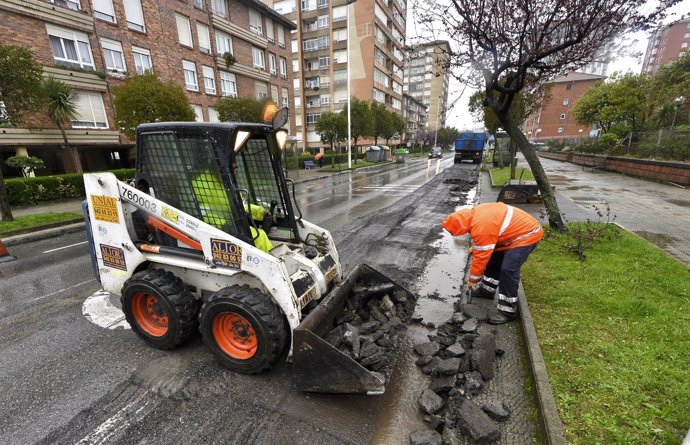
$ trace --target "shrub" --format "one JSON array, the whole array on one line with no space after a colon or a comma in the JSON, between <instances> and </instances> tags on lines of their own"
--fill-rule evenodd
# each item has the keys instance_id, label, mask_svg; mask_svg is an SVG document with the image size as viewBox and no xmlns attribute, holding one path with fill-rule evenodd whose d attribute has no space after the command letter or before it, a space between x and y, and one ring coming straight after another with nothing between
<instances>
[{"instance_id":1,"label":"shrub","mask_svg":"<svg viewBox=\"0 0 690 445\"><path fill-rule=\"evenodd\" d=\"M10 205L14 206L21 205L28 205L43 201L80 198L85 196L83 177L83 173L67 173L67 174L48 176L23 178L14 178L6 180L5 183L9 198ZM120 169L111 171L119 180L126 180L134 177L134 169Z\"/></svg>"}]
</instances>

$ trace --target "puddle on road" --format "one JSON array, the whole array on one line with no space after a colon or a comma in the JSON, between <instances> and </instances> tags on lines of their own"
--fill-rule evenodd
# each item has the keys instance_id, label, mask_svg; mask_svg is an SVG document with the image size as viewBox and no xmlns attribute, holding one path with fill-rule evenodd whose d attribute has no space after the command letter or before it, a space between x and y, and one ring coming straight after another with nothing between
<instances>
[{"instance_id":1,"label":"puddle on road","mask_svg":"<svg viewBox=\"0 0 690 445\"><path fill-rule=\"evenodd\" d=\"M430 379L422 373L415 363L417 356L413 350L414 344L428 341L427 335L433 334L436 330L427 328L418 323L409 325L405 341L401 344L394 372L382 398L376 425L376 433L371 443L375 445L404 444L409 442L409 434L414 431L428 428L423 419L423 415L417 406L417 399L422 390L428 386ZM415 311L415 317L422 317L424 322L431 322L437 326L449 319L453 313L453 303L460 293L467 257L467 237L454 237L443 230L442 237L433 244L440 252L428 263L419 283L412 289L419 297Z\"/></svg>"},{"instance_id":2,"label":"puddle on road","mask_svg":"<svg viewBox=\"0 0 690 445\"><path fill-rule=\"evenodd\" d=\"M674 238L666 235L645 231L634 231L634 233L647 240L662 249L666 249L670 244L674 244L677 240Z\"/></svg>"}]
</instances>

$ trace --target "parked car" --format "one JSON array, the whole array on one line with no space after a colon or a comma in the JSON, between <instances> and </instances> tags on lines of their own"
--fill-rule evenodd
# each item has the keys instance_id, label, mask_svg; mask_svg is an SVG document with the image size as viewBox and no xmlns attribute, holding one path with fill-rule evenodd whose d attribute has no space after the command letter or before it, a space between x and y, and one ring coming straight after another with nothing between
<instances>
[{"instance_id":1,"label":"parked car","mask_svg":"<svg viewBox=\"0 0 690 445\"><path fill-rule=\"evenodd\" d=\"M440 147L433 147L430 153L429 154L429 159L436 158L441 158L443 157L442 148Z\"/></svg>"}]
</instances>

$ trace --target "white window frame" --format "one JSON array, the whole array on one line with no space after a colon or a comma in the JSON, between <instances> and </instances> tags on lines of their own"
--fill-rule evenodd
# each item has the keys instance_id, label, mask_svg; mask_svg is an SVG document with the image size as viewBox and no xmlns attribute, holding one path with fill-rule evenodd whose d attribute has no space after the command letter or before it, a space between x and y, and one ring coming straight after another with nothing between
<instances>
[{"instance_id":1,"label":"white window frame","mask_svg":"<svg viewBox=\"0 0 690 445\"><path fill-rule=\"evenodd\" d=\"M254 33L260 36L263 36L263 27L262 18L261 14L253 9L248 9L249 17L249 30Z\"/></svg>"},{"instance_id":2,"label":"white window frame","mask_svg":"<svg viewBox=\"0 0 690 445\"><path fill-rule=\"evenodd\" d=\"M216 43L217 53L222 56L225 52L229 52L234 55L232 36L224 32L215 30L216 38Z\"/></svg>"},{"instance_id":3,"label":"white window frame","mask_svg":"<svg viewBox=\"0 0 690 445\"><path fill-rule=\"evenodd\" d=\"M90 42L87 34L48 24L46 24L46 29L53 54L54 61L59 65L68 66L73 66L78 65L79 68L85 69L90 68L94 71L95 67ZM77 60L70 59L66 57L67 53L65 45L65 41L71 41L75 49ZM54 54L53 42L50 39L51 36L58 40L54 42L60 44L60 48L65 57L60 57ZM84 56L88 56L90 63L84 61Z\"/></svg>"},{"instance_id":4,"label":"white window frame","mask_svg":"<svg viewBox=\"0 0 690 445\"><path fill-rule=\"evenodd\" d=\"M182 45L188 47L193 48L193 42L191 28L190 19L187 17L179 14L175 14L176 22L178 37L178 42Z\"/></svg>"},{"instance_id":5,"label":"white window frame","mask_svg":"<svg viewBox=\"0 0 690 445\"><path fill-rule=\"evenodd\" d=\"M276 74L276 57L273 53L269 53L269 72L274 75Z\"/></svg>"},{"instance_id":6,"label":"white window frame","mask_svg":"<svg viewBox=\"0 0 690 445\"><path fill-rule=\"evenodd\" d=\"M210 122L215 123L220 122L219 114L218 113L216 109L212 107L208 107L209 121Z\"/></svg>"},{"instance_id":7,"label":"white window frame","mask_svg":"<svg viewBox=\"0 0 690 445\"><path fill-rule=\"evenodd\" d=\"M195 116L195 122L204 122L203 112L203 108L201 105L197 104L191 104L192 109L193 108Z\"/></svg>"},{"instance_id":8,"label":"white window frame","mask_svg":"<svg viewBox=\"0 0 690 445\"><path fill-rule=\"evenodd\" d=\"M282 106L284 107L288 107L289 105L289 93L287 88L281 88L281 96Z\"/></svg>"},{"instance_id":9,"label":"white window frame","mask_svg":"<svg viewBox=\"0 0 690 445\"><path fill-rule=\"evenodd\" d=\"M132 52L134 61L135 69L137 73L142 74L153 70L151 54L148 49L140 48L132 45ZM144 67L145 63L141 63L145 60L147 60L148 67ZM139 61L137 60L137 56L139 56Z\"/></svg>"},{"instance_id":10,"label":"white window frame","mask_svg":"<svg viewBox=\"0 0 690 445\"><path fill-rule=\"evenodd\" d=\"M196 72L196 66L194 62L185 60L182 60L184 78L185 82L186 89L190 91L199 91L198 80Z\"/></svg>"},{"instance_id":11,"label":"white window frame","mask_svg":"<svg viewBox=\"0 0 690 445\"><path fill-rule=\"evenodd\" d=\"M265 69L265 58L264 53L262 49L256 47L252 47L252 56L253 66L256 68Z\"/></svg>"},{"instance_id":12,"label":"white window frame","mask_svg":"<svg viewBox=\"0 0 690 445\"><path fill-rule=\"evenodd\" d=\"M124 56L124 54L121 42L116 41L104 38L101 38L100 40L103 51L104 62L106 70L123 73L123 72L127 71Z\"/></svg>"},{"instance_id":13,"label":"white window frame","mask_svg":"<svg viewBox=\"0 0 690 445\"><path fill-rule=\"evenodd\" d=\"M211 7L213 14L223 18L229 18L229 12L228 7L227 0L211 0Z\"/></svg>"},{"instance_id":14,"label":"white window frame","mask_svg":"<svg viewBox=\"0 0 690 445\"><path fill-rule=\"evenodd\" d=\"M199 46L199 49L202 53L209 54L211 53L211 48L210 33L209 26L203 23L197 22L197 34Z\"/></svg>"},{"instance_id":15,"label":"white window frame","mask_svg":"<svg viewBox=\"0 0 690 445\"><path fill-rule=\"evenodd\" d=\"M77 11L81 10L80 4L78 1L68 0L51 0L51 3L69 9Z\"/></svg>"},{"instance_id":16,"label":"white window frame","mask_svg":"<svg viewBox=\"0 0 690 445\"><path fill-rule=\"evenodd\" d=\"M125 16L127 22L128 28L137 31L142 32L146 32L143 10L140 0L123 0Z\"/></svg>"},{"instance_id":17,"label":"white window frame","mask_svg":"<svg viewBox=\"0 0 690 445\"><path fill-rule=\"evenodd\" d=\"M117 23L112 0L93 0L92 4L94 15L98 19L112 23Z\"/></svg>"},{"instance_id":18,"label":"white window frame","mask_svg":"<svg viewBox=\"0 0 690 445\"><path fill-rule=\"evenodd\" d=\"M263 82L255 82L255 97L257 100L261 100L268 99L269 97L269 89L265 83Z\"/></svg>"},{"instance_id":19,"label":"white window frame","mask_svg":"<svg viewBox=\"0 0 690 445\"><path fill-rule=\"evenodd\" d=\"M221 95L231 97L237 97L237 87L236 78L235 74L226 72L224 71L220 71L221 91Z\"/></svg>"},{"instance_id":20,"label":"white window frame","mask_svg":"<svg viewBox=\"0 0 690 445\"><path fill-rule=\"evenodd\" d=\"M109 128L108 125L107 116L102 95L101 93L86 91L75 90L76 95L74 101L76 105L78 117L70 123L72 128L90 128L105 129ZM79 115L81 102L82 99L86 99L86 111L91 115ZM97 114L102 116L103 121L98 121ZM92 119L87 120L88 116Z\"/></svg>"},{"instance_id":21,"label":"white window frame","mask_svg":"<svg viewBox=\"0 0 690 445\"><path fill-rule=\"evenodd\" d=\"M204 82L204 88L206 93L209 94L215 95L217 94L215 78L215 73L213 68L208 66L202 65L202 75Z\"/></svg>"},{"instance_id":22,"label":"white window frame","mask_svg":"<svg viewBox=\"0 0 690 445\"><path fill-rule=\"evenodd\" d=\"M318 16L317 20L317 24L319 29L327 29L329 26L329 20L330 18L328 14L324 15Z\"/></svg>"},{"instance_id":23,"label":"white window frame","mask_svg":"<svg viewBox=\"0 0 690 445\"><path fill-rule=\"evenodd\" d=\"M284 48L286 47L285 40L285 34L283 25L279 24L276 25L277 37L279 47Z\"/></svg>"},{"instance_id":24,"label":"white window frame","mask_svg":"<svg viewBox=\"0 0 690 445\"><path fill-rule=\"evenodd\" d=\"M558 134L562 134L564 130L563 127L558 127L557 132Z\"/></svg>"},{"instance_id":25,"label":"white window frame","mask_svg":"<svg viewBox=\"0 0 690 445\"><path fill-rule=\"evenodd\" d=\"M566 115L567 114L563 113L561 114L560 115L560 120L564 120L566 119Z\"/></svg>"},{"instance_id":26,"label":"white window frame","mask_svg":"<svg viewBox=\"0 0 690 445\"><path fill-rule=\"evenodd\" d=\"M563 100L563 105L566 106L569 104L569 98L568 100L567 98Z\"/></svg>"},{"instance_id":27,"label":"white window frame","mask_svg":"<svg viewBox=\"0 0 690 445\"><path fill-rule=\"evenodd\" d=\"M287 61L285 58L281 57L280 58L280 73L281 77L286 78L287 78Z\"/></svg>"},{"instance_id":28,"label":"white window frame","mask_svg":"<svg viewBox=\"0 0 690 445\"><path fill-rule=\"evenodd\" d=\"M265 18L266 24L266 37L269 41L270 42L274 42L275 38L273 22L273 20L267 17Z\"/></svg>"}]
</instances>

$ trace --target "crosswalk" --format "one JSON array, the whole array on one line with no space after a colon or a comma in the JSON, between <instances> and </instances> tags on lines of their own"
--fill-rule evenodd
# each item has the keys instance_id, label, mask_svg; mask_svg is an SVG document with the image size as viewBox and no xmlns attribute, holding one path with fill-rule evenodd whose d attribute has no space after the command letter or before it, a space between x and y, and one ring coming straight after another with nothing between
<instances>
[{"instance_id":1,"label":"crosswalk","mask_svg":"<svg viewBox=\"0 0 690 445\"><path fill-rule=\"evenodd\" d=\"M373 186L366 186L358 187L353 189L354 192L365 192L378 191L388 193L393 193L408 194L418 189L421 185L403 185L387 184L389 185Z\"/></svg>"}]
</instances>

